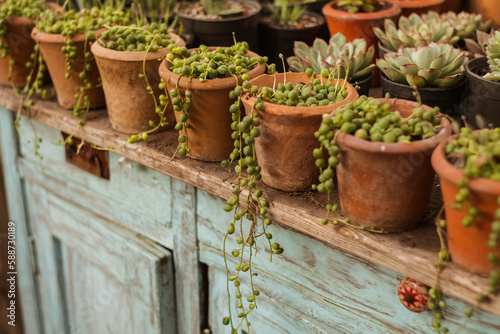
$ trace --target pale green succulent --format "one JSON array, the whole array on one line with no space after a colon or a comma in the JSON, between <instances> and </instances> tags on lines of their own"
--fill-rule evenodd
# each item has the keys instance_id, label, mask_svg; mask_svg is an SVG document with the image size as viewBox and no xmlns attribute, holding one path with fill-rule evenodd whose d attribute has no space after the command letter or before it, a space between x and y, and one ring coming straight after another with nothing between
<instances>
[{"instance_id":1,"label":"pale green succulent","mask_svg":"<svg viewBox=\"0 0 500 334\"><path fill-rule=\"evenodd\" d=\"M449 22L441 21L439 16L425 20L419 15L412 13L409 17L401 16L398 23L399 29L392 20L388 19L384 20L384 31L377 27L374 28L374 32L384 46L393 51L397 51L401 46L410 47L417 47L423 45L427 45L432 42L454 44L459 41L459 37L454 36L454 29Z\"/></svg>"},{"instance_id":2,"label":"pale green succulent","mask_svg":"<svg viewBox=\"0 0 500 334\"><path fill-rule=\"evenodd\" d=\"M481 14L470 13L466 12L462 12L458 14L451 11L440 15L437 13L432 11L425 14L421 16L425 20L434 20L438 19L443 22L449 22L454 29L454 36L461 38L470 38L475 39L476 31L481 31L485 32L489 30L492 25L492 21L490 20L483 22Z\"/></svg>"},{"instance_id":3,"label":"pale green succulent","mask_svg":"<svg viewBox=\"0 0 500 334\"><path fill-rule=\"evenodd\" d=\"M500 81L500 31L496 31L494 36L489 39L489 44L486 49L486 54L488 59L488 63L490 68L490 72L483 77L492 81Z\"/></svg>"},{"instance_id":4,"label":"pale green succulent","mask_svg":"<svg viewBox=\"0 0 500 334\"><path fill-rule=\"evenodd\" d=\"M448 44L429 43L431 44L414 48L402 48L397 52L391 52L386 54L383 59L377 59L377 65L382 72L391 80L403 84L419 87L424 87L428 86L437 87L448 87L456 85L462 78L464 74L464 70L463 65L466 60L465 52L459 50Z\"/></svg>"},{"instance_id":5,"label":"pale green succulent","mask_svg":"<svg viewBox=\"0 0 500 334\"><path fill-rule=\"evenodd\" d=\"M375 65L371 64L374 54L374 49L371 45L367 50L367 45L365 39L356 39L352 42L347 43L344 34L338 33L331 37L328 44L323 39L317 38L311 48L303 42L296 41L294 45L294 56L287 58L290 69L297 72L304 72L308 68L312 68L315 72L320 73L323 68L336 70L336 77L345 78L348 69L348 80L356 80L367 76L373 72Z\"/></svg>"}]
</instances>

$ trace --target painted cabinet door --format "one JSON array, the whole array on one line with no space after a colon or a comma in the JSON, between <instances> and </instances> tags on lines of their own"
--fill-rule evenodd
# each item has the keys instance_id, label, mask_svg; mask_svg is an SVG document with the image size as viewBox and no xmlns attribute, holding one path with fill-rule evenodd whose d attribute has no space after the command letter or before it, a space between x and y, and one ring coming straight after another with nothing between
<instances>
[{"instance_id":1,"label":"painted cabinet door","mask_svg":"<svg viewBox=\"0 0 500 334\"><path fill-rule=\"evenodd\" d=\"M105 334L109 333L132 334L160 333L169 334L177 333L175 307L173 268L171 252L150 240L124 228L87 208L78 205L78 193L71 199L58 197L36 184L28 181L26 185L26 196L30 219L36 246L40 303L45 333L61 334L76 333Z\"/></svg>"}]
</instances>

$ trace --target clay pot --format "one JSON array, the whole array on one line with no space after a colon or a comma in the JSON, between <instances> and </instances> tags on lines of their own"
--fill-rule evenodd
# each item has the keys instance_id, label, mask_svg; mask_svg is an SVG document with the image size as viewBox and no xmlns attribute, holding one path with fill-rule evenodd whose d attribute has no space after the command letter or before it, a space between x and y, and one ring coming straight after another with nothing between
<instances>
[{"instance_id":1,"label":"clay pot","mask_svg":"<svg viewBox=\"0 0 500 334\"><path fill-rule=\"evenodd\" d=\"M345 37L348 42L352 41L357 38L364 38L367 43L367 47L374 45L376 56L378 53L378 39L372 30L375 26L384 29L384 19L390 19L396 23L402 11L397 4L387 1L387 8L377 12L369 13L350 13L336 9L336 5L339 0L335 0L328 3L324 6L322 11L326 19L331 36L340 31ZM379 70L375 68L372 86L379 86ZM375 56L372 63L375 63Z\"/></svg>"},{"instance_id":2,"label":"clay pot","mask_svg":"<svg viewBox=\"0 0 500 334\"><path fill-rule=\"evenodd\" d=\"M151 120L158 124L160 117L155 110L154 98L148 93L145 79L138 76L143 70L143 64L146 69L146 75L157 101L162 91L157 87L161 80L158 71L161 61L170 51L166 48L160 49L156 52L134 52L110 50L97 43L93 43L91 50L95 57L100 74L104 91L109 119L113 128L118 131L131 134L146 131L151 129L149 122ZM166 119L169 129L175 125L175 117L170 103L166 110ZM177 35L169 34L177 46L185 46L185 42Z\"/></svg>"},{"instance_id":3,"label":"clay pot","mask_svg":"<svg viewBox=\"0 0 500 334\"><path fill-rule=\"evenodd\" d=\"M480 14L481 14L484 21L489 19L493 21L493 29L500 29L500 8L498 0L467 0L467 11Z\"/></svg>"},{"instance_id":4,"label":"clay pot","mask_svg":"<svg viewBox=\"0 0 500 334\"><path fill-rule=\"evenodd\" d=\"M340 204L343 214L351 219L354 224L368 228L373 227L390 232L399 232L411 229L420 223L428 203L435 174L430 162L432 152L436 146L451 134L451 124L446 118L441 117L441 131L432 138L408 143L388 143L367 141L342 132L337 136L337 142L340 149L339 164L336 169ZM409 116L414 108L418 106L417 102L395 99L378 99L384 103L389 103L392 111L399 111L402 116Z\"/></svg>"},{"instance_id":5,"label":"clay pot","mask_svg":"<svg viewBox=\"0 0 500 334\"><path fill-rule=\"evenodd\" d=\"M449 141L456 139L460 135L454 135L437 147L432 156L432 165L439 176L447 223L448 246L453 261L473 272L486 276L494 267L487 259L487 254L493 252L500 256L500 247L493 249L488 247L489 235L491 231L491 224L495 219L495 211L499 208L497 200L500 195L500 182L482 178L475 178L468 181L469 194L469 201L471 206L480 210L481 215L475 219L470 227L464 227L462 222L466 215L463 211L454 210L451 205L455 203L455 197L459 190L457 182L464 179L462 172L446 160L444 148Z\"/></svg>"},{"instance_id":6,"label":"clay pot","mask_svg":"<svg viewBox=\"0 0 500 334\"><path fill-rule=\"evenodd\" d=\"M179 90L183 98L187 87L191 91L193 104L188 114L189 118L188 123L191 127L188 129L189 147L192 150L187 155L193 159L205 161L221 161L228 158L234 147L234 141L231 137L232 130L231 127L232 119L229 110L230 106L235 102L228 97L230 91L236 87L236 81L233 77L221 79L216 79L206 80L202 82L195 78L191 79L184 77L180 77L169 70L171 63L164 60L161 64L159 69L160 77L164 80L169 91L175 87L178 81ZM265 72L265 64L258 64L256 67L247 73L251 79ZM258 58L257 54L249 51L247 57ZM181 112L174 112L178 123ZM243 81L238 77L239 85ZM188 54L192 51L197 49L189 49ZM213 50L216 48L212 47L209 49Z\"/></svg>"},{"instance_id":7,"label":"clay pot","mask_svg":"<svg viewBox=\"0 0 500 334\"><path fill-rule=\"evenodd\" d=\"M442 13L447 13L445 12L452 11L458 13L462 11L464 2L463 0L444 0L446 1L442 4L441 9Z\"/></svg>"},{"instance_id":8,"label":"clay pot","mask_svg":"<svg viewBox=\"0 0 500 334\"><path fill-rule=\"evenodd\" d=\"M71 63L74 65L70 71L70 78L66 79L66 65L65 67L66 56L62 51L62 47L66 45L66 38L60 34L52 34L40 32L36 27L32 32L31 36L39 46L45 61L56 91L58 103L61 107L72 110L78 101L75 97L75 94L80 94L80 87L84 85L84 81L79 78L79 73L83 71L85 63L91 64L92 69L88 75L90 82L95 86L86 92L90 100L90 108L97 108L105 106L105 99L103 90L100 84L100 76L94 59L88 62L84 62L85 52L90 52L90 45L96 40L88 40L86 44L86 34L78 34L70 38L77 47L77 59ZM95 32L96 38L99 38L104 29Z\"/></svg>"},{"instance_id":9,"label":"clay pot","mask_svg":"<svg viewBox=\"0 0 500 334\"><path fill-rule=\"evenodd\" d=\"M320 145L314 135L321 124L323 114L331 113L333 110L357 99L358 94L352 84L346 83L347 95L345 99L333 105L312 107L296 107L263 102L265 110L259 112L260 129L261 135L256 139L255 147L258 163L261 168L262 182L274 188L286 191L302 191L310 188L312 184L316 182L319 175L319 171L315 164L315 159L312 154L313 149ZM254 85L261 87L273 87L276 77L276 82L284 82L284 73L273 75L262 75L250 81ZM309 82L310 78L304 73L296 73L288 72L286 76L286 82L299 83ZM251 116L254 97L244 96L242 100L247 115ZM339 85L344 85L343 80L338 80Z\"/></svg>"},{"instance_id":10,"label":"clay pot","mask_svg":"<svg viewBox=\"0 0 500 334\"><path fill-rule=\"evenodd\" d=\"M420 14L418 15L425 14L429 11L433 11L441 13L441 8L445 0L391 0L398 4L402 11L402 16L408 16L413 13Z\"/></svg>"},{"instance_id":11,"label":"clay pot","mask_svg":"<svg viewBox=\"0 0 500 334\"><path fill-rule=\"evenodd\" d=\"M8 53L7 57L0 57L0 83L6 85L13 85L17 87L22 87L27 85L27 78L32 70L32 68L28 68L24 65L28 62L31 61L30 56L34 51L35 43L31 37L31 32L34 27L34 23L33 19L26 17L8 17L5 21L8 32L6 37L2 37L3 41L8 45ZM13 69L9 81L9 69L11 60L14 61Z\"/></svg>"}]
</instances>

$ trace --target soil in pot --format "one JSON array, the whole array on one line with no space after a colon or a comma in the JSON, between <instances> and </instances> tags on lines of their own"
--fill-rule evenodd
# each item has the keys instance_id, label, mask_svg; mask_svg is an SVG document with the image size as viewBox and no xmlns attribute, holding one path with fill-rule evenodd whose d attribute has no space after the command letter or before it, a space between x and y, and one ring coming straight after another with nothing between
<instances>
[{"instance_id":1,"label":"soil in pot","mask_svg":"<svg viewBox=\"0 0 500 334\"><path fill-rule=\"evenodd\" d=\"M468 81L463 95L461 101L461 106L463 113L466 117L468 124L475 128L482 127L488 127L490 123L495 127L500 127L500 119L499 115L500 109L500 82L496 82L488 80L482 77L489 71L489 67L486 56L469 61L466 65L466 74Z\"/></svg>"},{"instance_id":2,"label":"soil in pot","mask_svg":"<svg viewBox=\"0 0 500 334\"><path fill-rule=\"evenodd\" d=\"M143 66L145 66L147 79L154 92L157 102L159 99L159 95L166 92L159 89L160 77L158 71L160 64L159 60L165 57L169 52L167 48L162 48L155 52L148 52L142 51L134 52L110 50L102 46L98 42L93 44L91 50L95 57L101 76L102 84L106 100L107 110L112 127L117 131L133 134L152 129L149 123L150 119L157 125L161 117L156 113L154 100L147 90L147 85L144 78L139 78L139 74L143 73ZM169 129L175 125L175 117L170 102L165 111ZM185 46L184 41L178 36L170 33L170 37L174 40L176 46Z\"/></svg>"},{"instance_id":3,"label":"soil in pot","mask_svg":"<svg viewBox=\"0 0 500 334\"><path fill-rule=\"evenodd\" d=\"M372 45L375 47L375 54L378 55L378 39L374 33L372 28L377 27L383 29L385 19L390 19L396 23L401 13L401 10L398 5L391 2L387 2L382 10L370 13L348 13L337 8L337 4L340 0L335 0L328 3L324 6L322 11L326 19L331 36L340 31L346 37L347 41L352 41L357 38L365 38L368 47ZM379 79L379 70L376 68L374 72L373 86L378 86L380 82ZM375 56L373 62L375 64Z\"/></svg>"},{"instance_id":4,"label":"soil in pot","mask_svg":"<svg viewBox=\"0 0 500 334\"><path fill-rule=\"evenodd\" d=\"M319 173L312 152L317 145L317 140L313 133L320 127L323 114L330 113L335 109L357 99L358 95L352 84L346 83L347 94L345 99L333 104L324 106L305 107L287 106L264 102L264 111L259 111L260 135L255 142L255 147L258 163L261 168L262 182L274 188L286 191L303 191L309 189L317 179ZM276 82L283 82L286 74L286 82L299 83L306 83L310 81L310 77L303 73L290 72L285 74L281 73L274 75L262 75L250 81L254 85L261 87L273 87L276 77ZM247 115L251 116L254 97L243 96L242 100ZM339 80L337 84L342 85L344 80ZM326 84L327 79L323 78Z\"/></svg>"},{"instance_id":5,"label":"soil in pot","mask_svg":"<svg viewBox=\"0 0 500 334\"><path fill-rule=\"evenodd\" d=\"M441 191L442 191L447 224L448 247L453 261L473 272L482 275L486 275L495 268L487 259L487 254L493 251L487 246L491 229L491 224L495 219L495 213L499 206L497 201L500 194L500 182L482 178L468 180L470 206L476 208L481 212L480 216L475 218L470 227L465 227L462 222L466 216L465 212L457 210L452 207L455 202L455 197L458 193L459 189L457 185L458 181L464 179L463 173L448 161L444 149L449 141L457 139L459 134L449 138L436 148L432 156L432 165L440 178ZM496 253L500 255L500 246Z\"/></svg>"},{"instance_id":6,"label":"soil in pot","mask_svg":"<svg viewBox=\"0 0 500 334\"><path fill-rule=\"evenodd\" d=\"M66 56L62 51L62 47L66 45L66 38L60 34L52 34L40 32L35 28L32 32L32 37L39 46L45 61L56 91L58 103L62 107L68 109L73 109L79 102L83 105L84 101L74 95L81 95L80 87L85 86L85 81L79 77L79 73L83 71L86 64L90 64L91 71L87 72L89 82L94 86L87 90L85 94L89 99L91 109L105 106L105 99L103 90L100 83L100 77L97 66L93 58L89 61L85 61L85 54L90 52L90 44L96 40L87 40L86 34L78 34L70 38L77 48L76 60L72 62L72 68L68 71L70 78L66 78ZM104 29L95 32L96 38L99 38Z\"/></svg>"},{"instance_id":7,"label":"soil in pot","mask_svg":"<svg viewBox=\"0 0 500 334\"><path fill-rule=\"evenodd\" d=\"M234 39L232 33L235 32L235 37L238 42L245 41L249 44L250 49L257 49L257 28L259 20L259 14L263 7L256 1L247 0L237 1L229 1L230 6L235 5L240 5L243 10L243 14L225 16L205 14L201 2L190 2L180 5L177 9L179 16L179 20L187 33L192 33L194 37L193 45L197 46L201 44L208 45L229 46L234 45Z\"/></svg>"},{"instance_id":8,"label":"soil in pot","mask_svg":"<svg viewBox=\"0 0 500 334\"><path fill-rule=\"evenodd\" d=\"M407 143L388 143L367 141L342 132L338 134L337 143L340 149L339 164L336 168L340 203L343 214L351 219L354 224L368 228L372 226L379 230L383 228L387 232L399 232L413 228L421 222L429 200L435 174L430 163L432 150L442 141L451 134L451 126L447 118L441 117L441 131L431 138ZM378 99L384 103L389 103L392 111L399 111L402 116L409 116L413 110L418 104L412 101L393 99Z\"/></svg>"},{"instance_id":9,"label":"soil in pot","mask_svg":"<svg viewBox=\"0 0 500 334\"><path fill-rule=\"evenodd\" d=\"M465 88L466 81L465 77L459 84L453 87L427 87L417 88L422 104L423 104L433 107L438 106L441 110L441 112L459 120L461 115L460 98ZM397 98L414 101L417 101L414 89L408 85L397 83L391 80L381 73L381 80L382 94L389 93L391 98Z\"/></svg>"},{"instance_id":10,"label":"soil in pot","mask_svg":"<svg viewBox=\"0 0 500 334\"><path fill-rule=\"evenodd\" d=\"M216 79L206 80L202 82L197 79L190 79L186 77L180 77L169 70L171 63L164 60L159 69L160 77L164 80L168 90L174 89L178 83L180 93L183 97L187 88L192 92L192 105L189 111L189 117L188 124L191 126L187 130L189 141L189 147L192 151L187 154L187 156L197 160L208 161L221 161L228 158L234 147L234 141L231 137L232 130L231 127L232 119L229 110L234 101L228 97L230 91L234 89L236 85L236 80L232 77L221 79ZM265 64L259 64L247 73L251 79L265 72ZM247 52L247 57L258 58L259 56L252 52ZM176 120L179 122L180 111L175 111ZM238 77L238 84L242 83L241 77ZM193 50L188 50L188 54Z\"/></svg>"}]
</instances>

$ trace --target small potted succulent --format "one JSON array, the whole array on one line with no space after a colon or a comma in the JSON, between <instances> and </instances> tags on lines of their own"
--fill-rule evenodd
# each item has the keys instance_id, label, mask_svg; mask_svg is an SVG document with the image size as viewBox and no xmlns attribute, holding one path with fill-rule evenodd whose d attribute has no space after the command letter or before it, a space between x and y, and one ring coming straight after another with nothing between
<instances>
[{"instance_id":1,"label":"small potted succulent","mask_svg":"<svg viewBox=\"0 0 500 334\"><path fill-rule=\"evenodd\" d=\"M496 127L500 126L500 120L498 116L498 111L500 107L500 97L498 93L500 90L500 31L496 31L493 36L489 38L486 48L486 57L481 57L473 59L466 64L466 74L468 81L466 90L462 98L461 105L469 123L474 127L485 127L491 124Z\"/></svg>"},{"instance_id":2,"label":"small potted succulent","mask_svg":"<svg viewBox=\"0 0 500 334\"><path fill-rule=\"evenodd\" d=\"M500 286L500 181L500 167L498 163L500 156L500 128L473 131L468 128L462 128L461 133L451 137L438 146L432 156L432 164L440 178L441 190L443 195L444 209L446 213L446 220L448 247L453 261L470 271L482 275L490 275L490 289L488 293L497 293Z\"/></svg>"},{"instance_id":3,"label":"small potted succulent","mask_svg":"<svg viewBox=\"0 0 500 334\"><path fill-rule=\"evenodd\" d=\"M186 32L194 35L193 45L198 45L202 44L206 45L229 46L233 45L233 37L231 33L234 33L237 39L247 41L251 49L257 50L257 32L259 17L262 7L260 3L256 1L248 0L237 1L233 0L192 0L177 3L175 10L179 17L179 21Z\"/></svg>"},{"instance_id":4,"label":"small potted succulent","mask_svg":"<svg viewBox=\"0 0 500 334\"><path fill-rule=\"evenodd\" d=\"M58 102L64 108L73 109L73 114L78 115L85 114L88 109L101 107L105 105L105 101L99 75L95 61L90 49L94 41L100 36L107 26L122 24L129 24L130 13L124 10L124 1L114 4L109 1L99 7L94 7L76 12L72 10L65 10L57 15L49 11L44 12L32 33L32 37L37 43L45 60L56 91Z\"/></svg>"},{"instance_id":5,"label":"small potted succulent","mask_svg":"<svg viewBox=\"0 0 500 334\"><path fill-rule=\"evenodd\" d=\"M392 52L385 54L384 59L377 59L377 65L382 73L381 78L382 90L394 97L417 101L414 91L416 90L422 103L433 107L438 106L444 114L455 115L460 112L459 100L466 83L463 65L467 59L465 53L448 44L431 43L428 45L420 46L416 48L400 48L398 52Z\"/></svg>"},{"instance_id":6,"label":"small potted succulent","mask_svg":"<svg viewBox=\"0 0 500 334\"><path fill-rule=\"evenodd\" d=\"M329 214L338 209L338 205L330 203L331 194L335 187L335 173L337 177L340 206L345 218L336 217L332 220L334 224L342 223L365 230L376 232L399 232L413 228L421 221L431 193L434 176L430 161L432 151L439 143L451 134L451 123L435 108L420 105L415 102L398 99L376 99L363 96L357 100L324 116L321 125L315 134L321 146L312 151L320 170L319 183L312 188L328 194L327 215L322 223L327 224L329 220Z\"/></svg>"},{"instance_id":7,"label":"small potted succulent","mask_svg":"<svg viewBox=\"0 0 500 334\"><path fill-rule=\"evenodd\" d=\"M160 82L158 71L160 63L170 52L181 54L186 52L185 43L179 36L169 32L164 21L155 22L136 25L111 27L108 31L103 32L101 37L92 46L91 50L96 60L99 70L106 101L108 115L113 128L121 132L134 134L139 132L141 138L148 138L146 134L168 125L175 126L175 117L171 106L167 98L165 84ZM129 93L134 90L134 94Z\"/></svg>"},{"instance_id":8,"label":"small potted succulent","mask_svg":"<svg viewBox=\"0 0 500 334\"><path fill-rule=\"evenodd\" d=\"M12 85L15 87L22 87L26 86L28 77L32 71L36 71L36 68L28 65L34 60L29 56L33 53L35 43L31 37L31 32L41 13L49 8L48 4L43 0L25 0L21 1L7 0L0 3L0 83L6 85Z\"/></svg>"},{"instance_id":9,"label":"small potted succulent","mask_svg":"<svg viewBox=\"0 0 500 334\"><path fill-rule=\"evenodd\" d=\"M316 73L320 74L323 69L338 71L338 75L341 79L347 77L348 82L357 88L359 95L367 95L370 87L375 66L372 62L375 50L373 46L367 47L365 39L356 39L351 42L346 42L346 37L339 32L330 38L328 45L324 40L317 38L310 48L306 43L297 41L294 46L294 56L287 58L287 60L290 70L297 72L305 72L308 68L312 68Z\"/></svg>"},{"instance_id":10,"label":"small potted succulent","mask_svg":"<svg viewBox=\"0 0 500 334\"><path fill-rule=\"evenodd\" d=\"M323 38L328 38L329 36L325 20L322 14L310 11L306 11L306 7L298 4L291 6L289 0L275 0L273 5L269 5L271 13L260 20L258 33L259 39L259 53L268 56L270 63L281 63L279 55L281 54L286 58L293 55L293 48L295 41L301 41L310 44L318 37Z\"/></svg>"},{"instance_id":11,"label":"small potted succulent","mask_svg":"<svg viewBox=\"0 0 500 334\"><path fill-rule=\"evenodd\" d=\"M401 10L397 4L392 1L374 0L335 0L326 4L323 8L323 13L327 21L328 28L332 36L338 32L343 34L349 42L361 37L366 40L368 46L375 46L375 54L378 54L378 40L372 29L376 27L382 27L386 18L395 21L401 13ZM373 85L377 86L379 82L377 71L374 76Z\"/></svg>"},{"instance_id":12,"label":"small potted succulent","mask_svg":"<svg viewBox=\"0 0 500 334\"><path fill-rule=\"evenodd\" d=\"M239 42L230 47L209 47L202 45L197 49L189 49L184 57L178 58L165 59L160 66L160 76L166 84L176 117L177 123L175 127L179 132L177 153L183 156L187 155L194 159L206 161L221 161L228 157L234 148L231 138L231 125L233 121L228 110L236 97L229 97L229 92L242 82L241 75L245 74L252 78L264 73L266 59L250 51L247 42Z\"/></svg>"}]
</instances>

